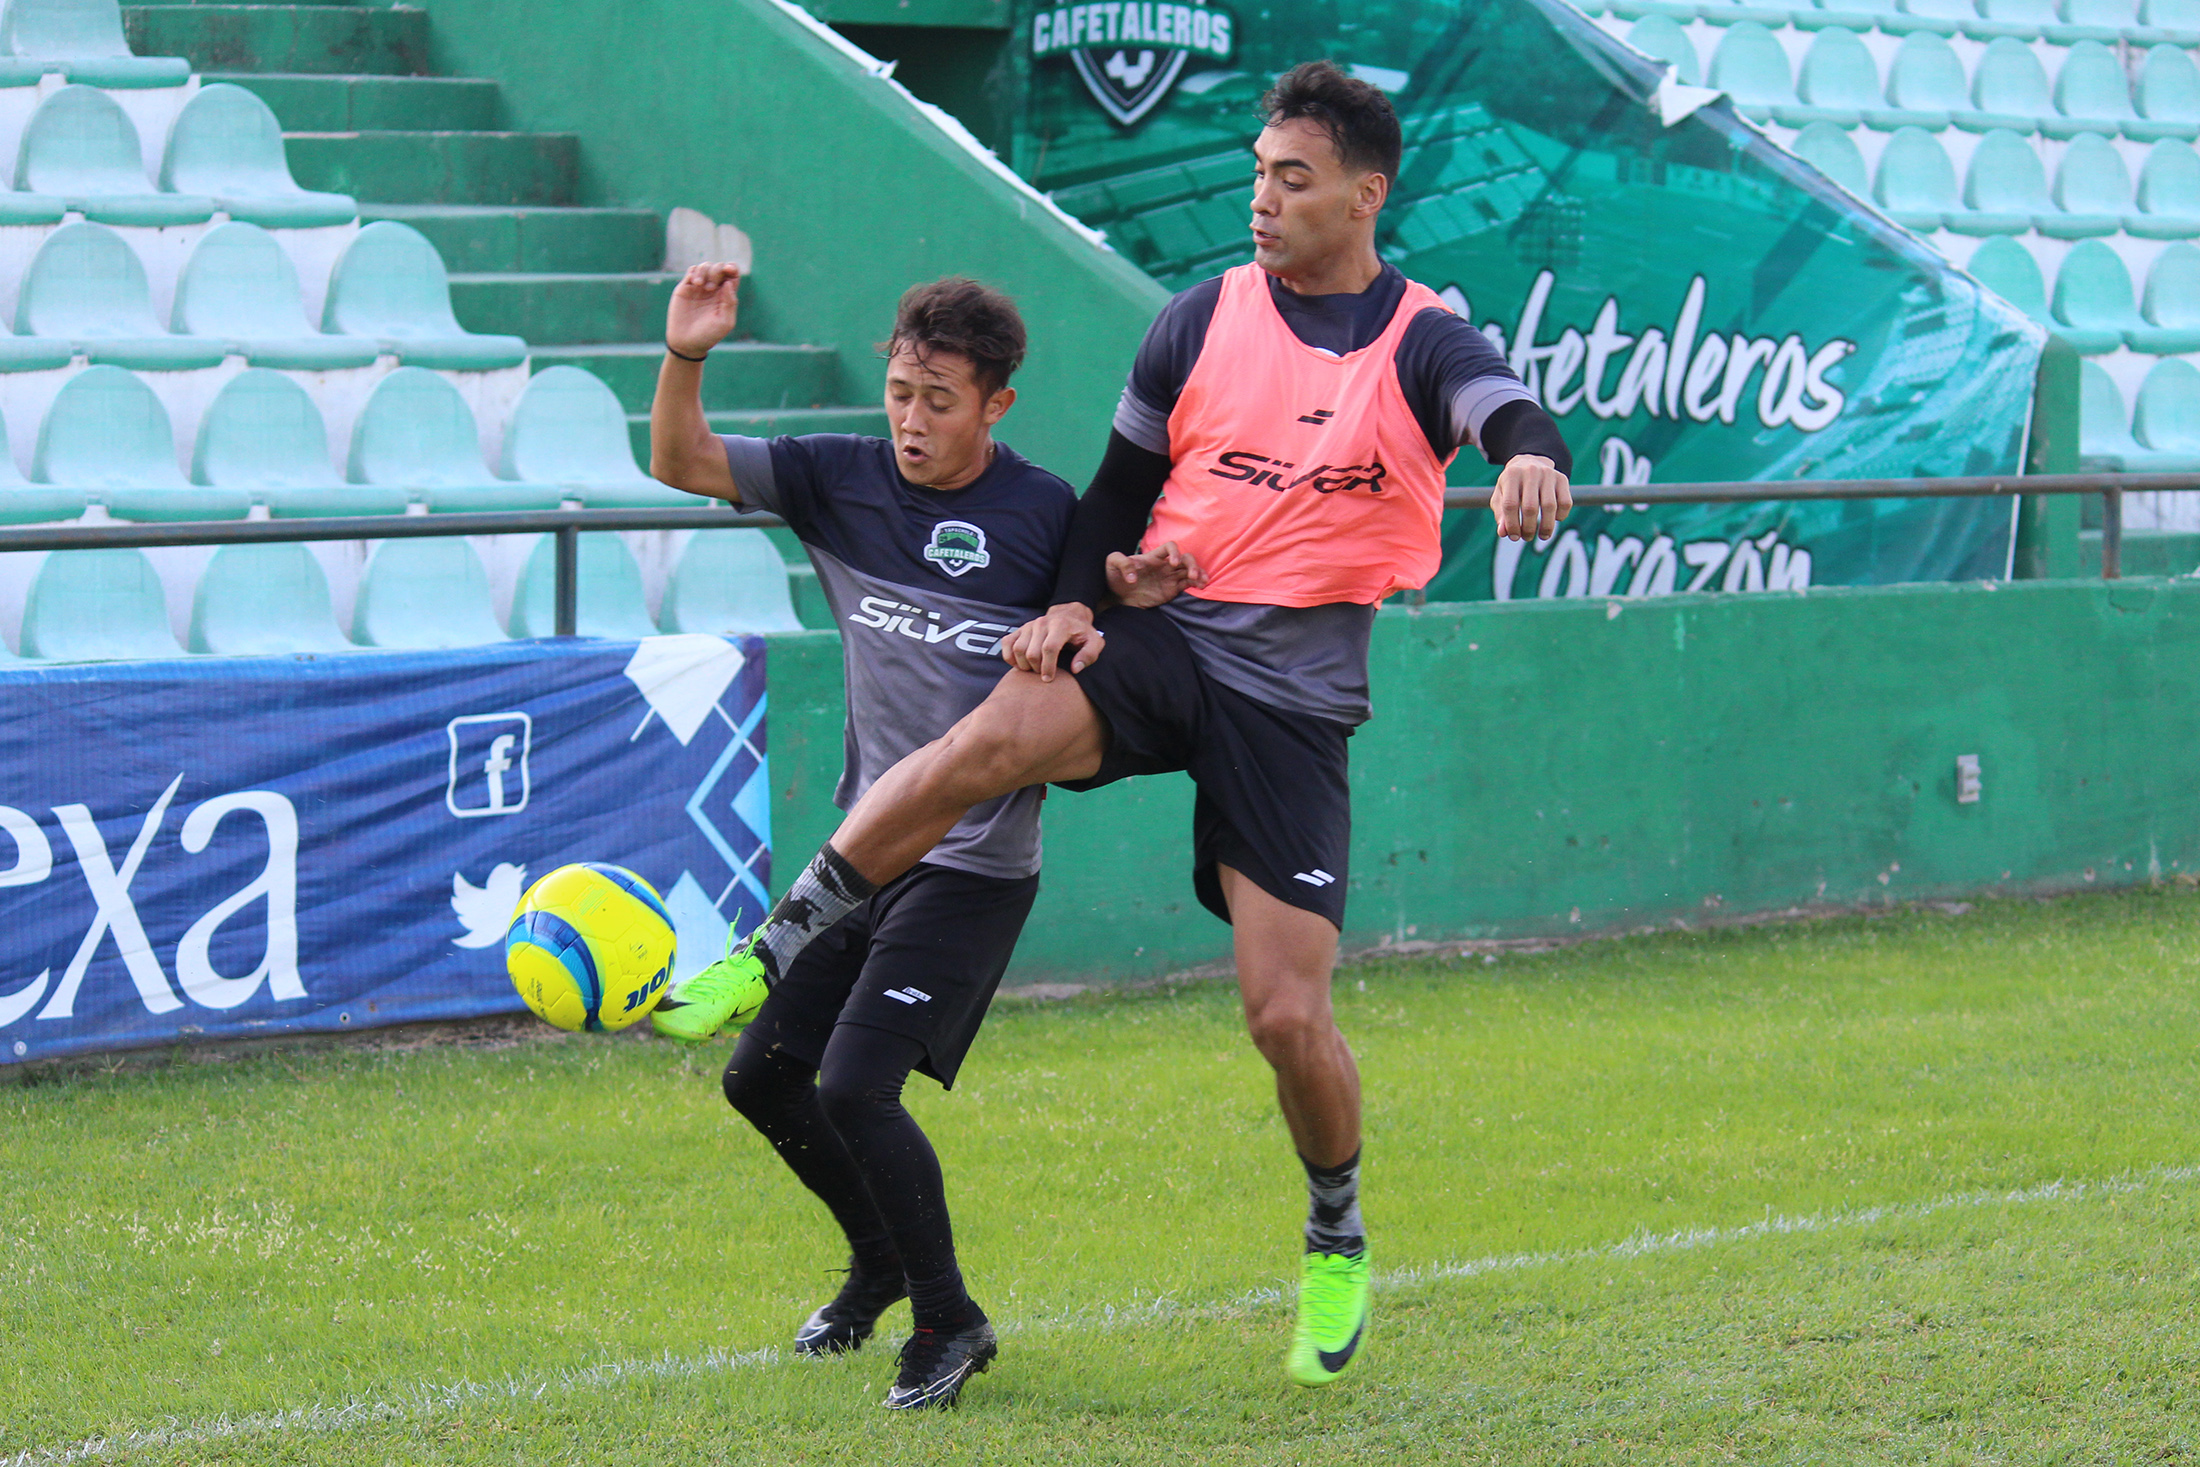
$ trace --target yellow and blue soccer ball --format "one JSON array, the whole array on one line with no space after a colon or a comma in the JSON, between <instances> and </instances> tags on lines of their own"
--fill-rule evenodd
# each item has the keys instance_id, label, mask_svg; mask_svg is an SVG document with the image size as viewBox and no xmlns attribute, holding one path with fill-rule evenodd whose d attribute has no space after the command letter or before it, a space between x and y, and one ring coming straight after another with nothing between
<instances>
[{"instance_id":1,"label":"yellow and blue soccer ball","mask_svg":"<svg viewBox=\"0 0 2200 1467\"><path fill-rule=\"evenodd\" d=\"M506 934L507 971L524 1002L536 1015L564 1031L614 1032L636 1023L654 1007L669 986L675 950L674 923L657 893L636 873L611 864L585 863L562 866L541 878L524 894Z\"/></svg>"}]
</instances>

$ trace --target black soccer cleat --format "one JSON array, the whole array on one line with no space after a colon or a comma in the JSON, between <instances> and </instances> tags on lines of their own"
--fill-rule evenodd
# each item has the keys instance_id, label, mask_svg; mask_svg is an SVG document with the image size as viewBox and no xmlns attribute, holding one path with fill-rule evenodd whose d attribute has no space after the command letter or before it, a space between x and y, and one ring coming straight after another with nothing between
<instances>
[{"instance_id":1,"label":"black soccer cleat","mask_svg":"<svg viewBox=\"0 0 2200 1467\"><path fill-rule=\"evenodd\" d=\"M983 1320L954 1332L917 1329L901 1349L899 1376L882 1404L889 1410L943 1409L957 1405L961 1388L970 1376L983 1372L998 1353L998 1338L989 1322Z\"/></svg>"},{"instance_id":2,"label":"black soccer cleat","mask_svg":"<svg viewBox=\"0 0 2200 1467\"><path fill-rule=\"evenodd\" d=\"M868 1275L852 1264L842 1288L832 1301L813 1312L794 1338L794 1352L801 1356L824 1356L856 1351L873 1335L880 1314L906 1296L905 1280L899 1273L885 1276Z\"/></svg>"}]
</instances>

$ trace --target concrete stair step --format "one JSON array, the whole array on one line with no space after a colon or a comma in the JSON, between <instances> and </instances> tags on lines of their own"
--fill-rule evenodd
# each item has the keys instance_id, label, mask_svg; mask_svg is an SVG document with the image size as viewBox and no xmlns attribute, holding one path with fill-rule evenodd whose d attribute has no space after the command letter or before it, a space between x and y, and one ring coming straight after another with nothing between
<instances>
[{"instance_id":1,"label":"concrete stair step","mask_svg":"<svg viewBox=\"0 0 2200 1467\"><path fill-rule=\"evenodd\" d=\"M427 12L419 8L324 5L169 4L123 6L125 36L136 55L186 57L197 71L422 75L429 69Z\"/></svg>"},{"instance_id":2,"label":"concrete stair step","mask_svg":"<svg viewBox=\"0 0 2200 1467\"><path fill-rule=\"evenodd\" d=\"M704 374L703 399L707 410L776 410L820 407L834 402L838 387L838 354L833 348L748 341L728 342L713 350ZM611 385L630 414L646 414L653 396L663 349L656 342L532 347L533 370L561 364L582 367Z\"/></svg>"},{"instance_id":3,"label":"concrete stair step","mask_svg":"<svg viewBox=\"0 0 2200 1467\"><path fill-rule=\"evenodd\" d=\"M547 345L646 342L660 340L669 296L679 277L662 273L495 272L452 275L452 299L458 319L470 331L517 335Z\"/></svg>"},{"instance_id":4,"label":"concrete stair step","mask_svg":"<svg viewBox=\"0 0 2200 1467\"><path fill-rule=\"evenodd\" d=\"M883 407L830 406L817 408L714 411L707 414L714 433L760 437L825 433L842 433L887 436L887 420ZM631 414L628 421L637 462L647 468L649 447L649 422L646 414Z\"/></svg>"},{"instance_id":5,"label":"concrete stair step","mask_svg":"<svg viewBox=\"0 0 2200 1467\"><path fill-rule=\"evenodd\" d=\"M638 209L371 203L361 205L362 221L397 220L421 231L434 243L449 269L459 273L510 272L652 272L661 264L665 249L663 220L653 211Z\"/></svg>"},{"instance_id":6,"label":"concrete stair step","mask_svg":"<svg viewBox=\"0 0 2200 1467\"><path fill-rule=\"evenodd\" d=\"M572 134L480 131L356 131L327 133L285 133L292 173L305 188L352 194L356 198L393 203L557 206L573 201L578 167L578 138Z\"/></svg>"},{"instance_id":7,"label":"concrete stair step","mask_svg":"<svg viewBox=\"0 0 2200 1467\"><path fill-rule=\"evenodd\" d=\"M499 122L498 83L488 79L403 76L361 76L301 73L237 72L203 72L205 83L225 82L241 86L262 97L288 131L332 133L368 130L493 130Z\"/></svg>"}]
</instances>

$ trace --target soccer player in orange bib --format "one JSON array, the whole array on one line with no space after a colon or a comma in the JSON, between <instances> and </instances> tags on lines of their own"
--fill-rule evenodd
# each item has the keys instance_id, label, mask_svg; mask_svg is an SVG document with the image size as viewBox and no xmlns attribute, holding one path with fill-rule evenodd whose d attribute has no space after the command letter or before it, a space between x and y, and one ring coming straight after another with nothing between
<instances>
[{"instance_id":1,"label":"soccer player in orange bib","mask_svg":"<svg viewBox=\"0 0 2200 1467\"><path fill-rule=\"evenodd\" d=\"M1289 1377L1322 1385L1344 1371L1365 1340L1370 1267L1358 1199L1361 1101L1356 1062L1333 1017L1330 989L1348 881L1348 737L1368 717L1367 654L1376 604L1438 570L1444 471L1463 443L1503 466L1492 500L1500 535L1547 538L1570 508L1570 456L1555 426L1482 334L1377 255L1376 225L1402 156L1401 128L1384 93L1318 61L1286 73L1264 101L1266 125L1254 144L1253 261L1177 295L1152 324L1129 378L1101 468L1075 511L1050 609L1003 642L1012 670L981 706L874 782L739 957L770 983L817 933L916 863L976 804L1045 781L1079 791L1136 775L1187 770L1196 784L1193 884L1203 903L1230 924L1250 1037L1275 1072L1278 1101L1307 1176L1310 1206ZM1191 558L1191 589L1161 607L1107 607L1108 571L1141 550Z\"/></svg>"}]
</instances>

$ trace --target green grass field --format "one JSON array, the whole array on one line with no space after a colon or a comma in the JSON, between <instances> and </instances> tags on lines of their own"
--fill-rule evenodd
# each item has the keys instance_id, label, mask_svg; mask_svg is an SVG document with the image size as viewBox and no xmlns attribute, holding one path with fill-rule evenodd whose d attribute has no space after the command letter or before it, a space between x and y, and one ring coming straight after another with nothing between
<instances>
[{"instance_id":1,"label":"green grass field","mask_svg":"<svg viewBox=\"0 0 2200 1467\"><path fill-rule=\"evenodd\" d=\"M1003 1327L1003 1357L954 1414L911 1420L879 1411L893 1343L839 1363L794 1362L778 1347L835 1284L830 1224L718 1097L719 1049L692 1056L651 1040L552 1039L497 1050L319 1051L0 1087L0 1462L784 1462L2185 1462L2200 1456L2200 895L2170 891L1631 938L1530 956L1363 964L1339 975L1340 1008L1369 1084L1366 1199L1379 1280L1372 1340L1350 1379L1324 1392L1296 1391L1280 1376L1303 1186L1227 985L1002 1007L951 1096L915 1081L911 1101L944 1153L971 1286Z\"/></svg>"}]
</instances>

